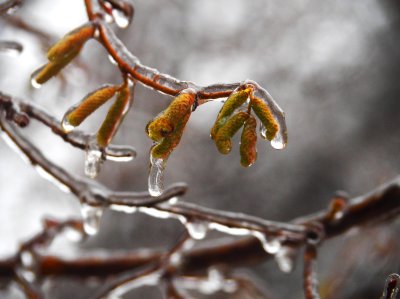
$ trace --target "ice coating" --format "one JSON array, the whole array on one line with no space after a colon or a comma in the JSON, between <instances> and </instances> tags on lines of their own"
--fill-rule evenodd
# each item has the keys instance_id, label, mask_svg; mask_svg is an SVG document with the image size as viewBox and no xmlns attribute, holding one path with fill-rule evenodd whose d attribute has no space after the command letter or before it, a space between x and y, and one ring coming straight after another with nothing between
<instances>
[{"instance_id":1,"label":"ice coating","mask_svg":"<svg viewBox=\"0 0 400 299\"><path fill-rule=\"evenodd\" d=\"M34 165L35 169L41 177L49 181L55 185L62 191L66 193L70 193L70 188L66 185L61 182L52 175L42 167L38 165Z\"/></svg>"},{"instance_id":2,"label":"ice coating","mask_svg":"<svg viewBox=\"0 0 400 299\"><path fill-rule=\"evenodd\" d=\"M118 62L122 60L122 61L127 64L132 71L142 77L147 81L157 82L155 83L161 84L170 92L174 92L185 89L189 87L189 83L187 82L178 80L166 74L159 73L156 69L145 66L141 64L138 58L131 53L119 39L108 25L104 23L101 23L102 33L105 34L109 42L114 50L115 50L118 57L114 57L112 58ZM144 82L145 85L151 88L148 83ZM167 90L158 90L161 92L165 92Z\"/></svg>"},{"instance_id":3,"label":"ice coating","mask_svg":"<svg viewBox=\"0 0 400 299\"><path fill-rule=\"evenodd\" d=\"M41 67L35 71L31 74L30 82L33 88L37 89L41 88L42 84L38 83L36 79L37 75L42 71L45 66Z\"/></svg>"},{"instance_id":4,"label":"ice coating","mask_svg":"<svg viewBox=\"0 0 400 299\"><path fill-rule=\"evenodd\" d=\"M282 149L286 147L287 141L287 129L285 117L285 113L283 111L279 106L273 99L271 95L264 89L255 82L248 80L244 83L254 86L253 97L261 99L266 103L271 110L273 116L275 120L278 125L278 131L275 136L271 142L271 146L276 149ZM261 135L265 129L261 128ZM264 135L265 137L265 130Z\"/></svg>"},{"instance_id":5,"label":"ice coating","mask_svg":"<svg viewBox=\"0 0 400 299\"><path fill-rule=\"evenodd\" d=\"M289 273L293 271L295 258L296 258L296 253L295 249L288 247L283 246L274 256L277 263L281 271L285 273Z\"/></svg>"},{"instance_id":6,"label":"ice coating","mask_svg":"<svg viewBox=\"0 0 400 299\"><path fill-rule=\"evenodd\" d=\"M281 242L275 238L272 238L268 239L266 235L264 233L257 231L252 231L252 233L251 234L259 240L264 250L269 254L274 254L278 253L281 247Z\"/></svg>"},{"instance_id":7,"label":"ice coating","mask_svg":"<svg viewBox=\"0 0 400 299\"><path fill-rule=\"evenodd\" d=\"M130 22L130 18L122 11L118 9L113 9L112 11L112 15L117 26L121 28L125 28L129 26Z\"/></svg>"},{"instance_id":8,"label":"ice coating","mask_svg":"<svg viewBox=\"0 0 400 299\"><path fill-rule=\"evenodd\" d=\"M188 221L185 225L186 228L188 232L191 237L192 238L196 240L201 240L205 238L207 234L208 228L209 230L209 225L207 222L199 221L193 220L195 221Z\"/></svg>"}]
</instances>

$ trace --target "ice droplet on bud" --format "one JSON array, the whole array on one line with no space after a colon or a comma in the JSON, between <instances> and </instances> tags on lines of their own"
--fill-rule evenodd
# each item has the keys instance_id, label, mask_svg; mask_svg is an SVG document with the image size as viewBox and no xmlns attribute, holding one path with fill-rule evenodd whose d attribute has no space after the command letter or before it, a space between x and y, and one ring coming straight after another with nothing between
<instances>
[{"instance_id":1,"label":"ice droplet on bud","mask_svg":"<svg viewBox=\"0 0 400 299\"><path fill-rule=\"evenodd\" d=\"M286 143L284 141L282 134L279 129L274 138L271 141L271 146L276 149L280 150L285 148L286 147Z\"/></svg>"},{"instance_id":2,"label":"ice droplet on bud","mask_svg":"<svg viewBox=\"0 0 400 299\"><path fill-rule=\"evenodd\" d=\"M85 232L89 235L93 235L97 234L98 231L100 226L101 218L103 214L103 208L101 207L91 206L85 203L81 203L81 212L83 219L83 225Z\"/></svg>"},{"instance_id":3,"label":"ice droplet on bud","mask_svg":"<svg viewBox=\"0 0 400 299\"><path fill-rule=\"evenodd\" d=\"M204 222L198 221L189 221L185 225L188 232L191 237L192 238L196 240L201 240L205 238L208 231L208 224Z\"/></svg>"},{"instance_id":4,"label":"ice droplet on bud","mask_svg":"<svg viewBox=\"0 0 400 299\"><path fill-rule=\"evenodd\" d=\"M156 158L151 155L150 156L150 170L148 180L148 190L151 196L157 197L158 196L162 194L164 190L164 177L165 163L164 159L158 158Z\"/></svg>"},{"instance_id":5,"label":"ice droplet on bud","mask_svg":"<svg viewBox=\"0 0 400 299\"><path fill-rule=\"evenodd\" d=\"M68 133L74 130L75 126L74 126L68 121L67 117L64 117L61 123L62 129L65 133Z\"/></svg>"},{"instance_id":6,"label":"ice droplet on bud","mask_svg":"<svg viewBox=\"0 0 400 299\"><path fill-rule=\"evenodd\" d=\"M102 163L104 158L100 149L98 145L95 137L93 137L88 143L88 147L85 153L85 175L91 178L95 178L98 174L100 170L101 163Z\"/></svg>"},{"instance_id":7,"label":"ice droplet on bud","mask_svg":"<svg viewBox=\"0 0 400 299\"><path fill-rule=\"evenodd\" d=\"M281 248L281 242L275 238L271 238L269 241L264 233L257 231L255 231L251 234L255 237L260 241L263 248L267 253L272 254L276 254Z\"/></svg>"},{"instance_id":8,"label":"ice droplet on bud","mask_svg":"<svg viewBox=\"0 0 400 299\"><path fill-rule=\"evenodd\" d=\"M129 18L121 11L117 9L113 9L112 11L112 15L117 26L121 28L125 28L129 26L130 22Z\"/></svg>"},{"instance_id":9,"label":"ice droplet on bud","mask_svg":"<svg viewBox=\"0 0 400 299\"><path fill-rule=\"evenodd\" d=\"M40 68L33 72L31 76L31 80L30 82L32 86L36 89L37 89L41 88L42 84L38 83L36 80L37 75L42 71L43 67Z\"/></svg>"}]
</instances>

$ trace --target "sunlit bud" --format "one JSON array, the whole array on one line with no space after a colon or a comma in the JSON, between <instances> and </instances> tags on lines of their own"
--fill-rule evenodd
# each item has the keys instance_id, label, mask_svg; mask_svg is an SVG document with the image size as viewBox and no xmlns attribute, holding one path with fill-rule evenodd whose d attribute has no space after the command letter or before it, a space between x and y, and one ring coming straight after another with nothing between
<instances>
[{"instance_id":1,"label":"sunlit bud","mask_svg":"<svg viewBox=\"0 0 400 299\"><path fill-rule=\"evenodd\" d=\"M235 91L231 94L225 102L220 111L218 114L216 121L214 125L211 130L211 138L214 140L218 131L224 124L229 116L246 101L250 93L251 89L248 88L243 90Z\"/></svg>"},{"instance_id":2,"label":"sunlit bud","mask_svg":"<svg viewBox=\"0 0 400 299\"><path fill-rule=\"evenodd\" d=\"M278 125L271 112L271 111L264 101L258 98L252 96L251 101L251 107L266 129L266 138L270 141L274 138L278 130Z\"/></svg>"},{"instance_id":3,"label":"sunlit bud","mask_svg":"<svg viewBox=\"0 0 400 299\"><path fill-rule=\"evenodd\" d=\"M55 62L62 59L66 56L70 55L71 52L79 52L82 47L86 41L93 37L96 29L90 22L72 31L67 34L50 48L47 53L48 60Z\"/></svg>"},{"instance_id":4,"label":"sunlit bud","mask_svg":"<svg viewBox=\"0 0 400 299\"><path fill-rule=\"evenodd\" d=\"M241 161L241 165L245 167L251 166L255 161L257 157L257 152L256 148L257 136L256 130L257 124L256 119L251 115L245 122L241 137L240 150Z\"/></svg>"},{"instance_id":5,"label":"sunlit bud","mask_svg":"<svg viewBox=\"0 0 400 299\"><path fill-rule=\"evenodd\" d=\"M82 101L68 110L64 116L62 123L63 125L68 124L68 126L75 127L79 125L90 115L97 109L114 96L118 90L119 86L109 85L103 85L103 86L85 96Z\"/></svg>"},{"instance_id":6,"label":"sunlit bud","mask_svg":"<svg viewBox=\"0 0 400 299\"><path fill-rule=\"evenodd\" d=\"M218 149L222 154L227 154L231 151L231 146L230 140L239 129L243 126L244 122L248 119L249 115L247 112L240 111L228 119L225 123L218 131L214 139Z\"/></svg>"},{"instance_id":7,"label":"sunlit bud","mask_svg":"<svg viewBox=\"0 0 400 299\"><path fill-rule=\"evenodd\" d=\"M97 134L97 142L100 147L106 147L111 141L124 117L125 114L128 110L130 103L131 96L129 86L126 82L121 88L118 93L118 95L114 103L110 108L107 115L100 128Z\"/></svg>"}]
</instances>

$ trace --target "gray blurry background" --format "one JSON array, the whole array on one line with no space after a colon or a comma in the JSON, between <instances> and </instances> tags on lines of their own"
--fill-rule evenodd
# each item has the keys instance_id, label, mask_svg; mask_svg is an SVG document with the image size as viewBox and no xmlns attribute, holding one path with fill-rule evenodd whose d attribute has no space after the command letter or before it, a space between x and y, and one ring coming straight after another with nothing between
<instances>
[{"instance_id":1,"label":"gray blurry background","mask_svg":"<svg viewBox=\"0 0 400 299\"><path fill-rule=\"evenodd\" d=\"M400 4L394 0L317 1L227 0L136 0L135 5L136 13L133 24L126 30L115 30L130 50L145 64L182 79L204 85L219 82L234 82L252 78L266 88L286 112L290 142L284 151L276 151L260 139L258 146L258 161L247 170L240 166L237 140L233 152L227 156L219 155L209 136L209 130L222 103L218 102L201 105L192 116L181 143L168 161L166 176L167 183L184 181L191 187L184 200L214 208L247 213L268 219L286 221L325 208L336 190L345 190L352 196L357 196L396 176L399 168L400 84ZM11 27L0 19L0 38L20 41L25 47L23 54L16 58L0 55L0 90L41 105L60 119L66 109L100 84L120 82L119 73L108 60L106 52L95 42L89 42L80 56L79 65L67 67L59 81L54 79L37 91L29 85L30 73L46 62L44 49L33 35ZM0 146L0 254L3 258L15 251L19 243L40 229L40 220L45 214L60 217L79 216L79 207L77 201L40 177L1 141ZM378 298L386 275L400 270L399 222L325 243L320 254L320 273L323 287L327 288L336 277L344 278L333 298ZM136 92L134 105L113 143L133 145L138 150L138 159L126 164L107 162L97 180L116 190L144 190L147 186L148 153L151 143L143 130L147 122L168 105L170 98L140 86ZM84 244L56 243L51 250L68 256L83 252L108 249L121 250L144 247L158 248L172 244L183 228L174 221L158 221L143 215L123 215L108 211L104 217L100 233ZM16 14L54 36L59 37L86 21L83 0L68 1L30 0ZM26 132L50 158L78 175L83 175L83 154L51 135L48 131L33 123ZM257 281L271 293L273 298L301 298L301 266L292 274L282 274L273 262L252 269ZM45 286L50 298L62 298L62 293L85 299L98 284L89 285L75 281L52 281ZM82 129L94 132L106 111L104 107ZM9 286L0 291L2 298L16 298L22 295ZM146 298L160 298L160 294L151 290Z\"/></svg>"}]
</instances>

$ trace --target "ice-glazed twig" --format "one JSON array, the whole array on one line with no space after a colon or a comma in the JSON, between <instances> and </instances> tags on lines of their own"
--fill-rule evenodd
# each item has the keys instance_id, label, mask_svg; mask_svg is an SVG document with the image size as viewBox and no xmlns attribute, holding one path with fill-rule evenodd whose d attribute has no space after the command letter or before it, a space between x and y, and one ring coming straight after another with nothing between
<instances>
[{"instance_id":1,"label":"ice-glazed twig","mask_svg":"<svg viewBox=\"0 0 400 299\"><path fill-rule=\"evenodd\" d=\"M397 299L397 297L400 287L400 275L393 273L394 274L390 274L386 280L384 290L380 299Z\"/></svg>"},{"instance_id":2,"label":"ice-glazed twig","mask_svg":"<svg viewBox=\"0 0 400 299\"><path fill-rule=\"evenodd\" d=\"M318 290L317 265L316 261L317 257L317 252L315 244L307 244L305 248L304 257L304 268L303 272L304 286L304 293L306 299L320 299L320 296Z\"/></svg>"},{"instance_id":3,"label":"ice-glazed twig","mask_svg":"<svg viewBox=\"0 0 400 299\"><path fill-rule=\"evenodd\" d=\"M10 10L14 10L15 9L22 4L23 0L9 0L0 4L0 15L4 13L10 12Z\"/></svg>"},{"instance_id":4,"label":"ice-glazed twig","mask_svg":"<svg viewBox=\"0 0 400 299\"><path fill-rule=\"evenodd\" d=\"M81 221L74 220L58 221L54 219L45 219L43 230L39 233L23 243L14 258L16 262L16 266L14 268L15 278L14 278L25 294L27 298L34 299L44 298L39 286L38 281L40 277L41 253L39 253L39 249L47 249L56 236L68 229L72 231L76 237L77 233L81 239L84 235L83 227Z\"/></svg>"},{"instance_id":5,"label":"ice-glazed twig","mask_svg":"<svg viewBox=\"0 0 400 299\"><path fill-rule=\"evenodd\" d=\"M146 285L157 285L161 280L166 279L168 280L175 270L175 265L172 257L182 251L187 247L186 244L190 239L187 233L185 232L171 249L160 255L159 258L152 260L152 263L147 267L138 271L131 271L121 275L103 287L101 291L93 297L98 299L105 298L113 298L118 297L133 289Z\"/></svg>"},{"instance_id":6,"label":"ice-glazed twig","mask_svg":"<svg viewBox=\"0 0 400 299\"><path fill-rule=\"evenodd\" d=\"M21 53L23 49L23 47L20 43L12 41L0 41L0 54L4 53L7 54L14 56L15 56Z\"/></svg>"}]
</instances>

